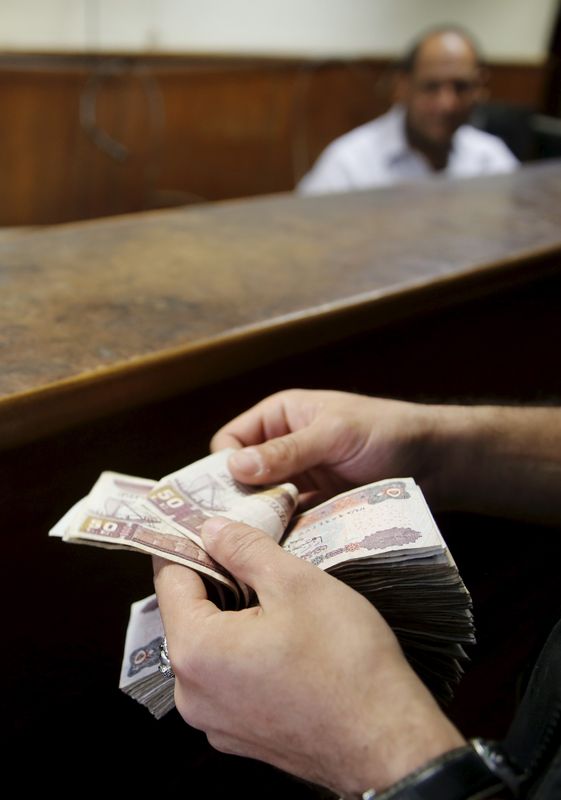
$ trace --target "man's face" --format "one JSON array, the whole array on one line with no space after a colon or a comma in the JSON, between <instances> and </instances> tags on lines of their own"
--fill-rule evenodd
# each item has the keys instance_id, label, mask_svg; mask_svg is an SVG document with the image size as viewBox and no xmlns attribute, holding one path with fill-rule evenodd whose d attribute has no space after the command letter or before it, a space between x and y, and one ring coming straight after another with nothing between
<instances>
[{"instance_id":1,"label":"man's face","mask_svg":"<svg viewBox=\"0 0 561 800\"><path fill-rule=\"evenodd\" d=\"M406 107L408 128L412 136L428 146L438 148L449 148L453 136L458 127L466 122L479 98L481 87L481 76L475 53L459 34L451 33L437 34L425 41L421 48L411 73L403 76L400 88L400 98Z\"/></svg>"}]
</instances>

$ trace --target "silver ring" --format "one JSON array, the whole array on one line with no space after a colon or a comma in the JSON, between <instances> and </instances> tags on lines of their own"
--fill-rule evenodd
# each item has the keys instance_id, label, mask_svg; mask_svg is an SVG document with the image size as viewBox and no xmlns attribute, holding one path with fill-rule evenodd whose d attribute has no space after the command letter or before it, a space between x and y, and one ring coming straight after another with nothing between
<instances>
[{"instance_id":1,"label":"silver ring","mask_svg":"<svg viewBox=\"0 0 561 800\"><path fill-rule=\"evenodd\" d=\"M160 645L160 662L158 666L159 671L165 679L170 679L175 678L175 674L169 658L166 636L165 635Z\"/></svg>"}]
</instances>

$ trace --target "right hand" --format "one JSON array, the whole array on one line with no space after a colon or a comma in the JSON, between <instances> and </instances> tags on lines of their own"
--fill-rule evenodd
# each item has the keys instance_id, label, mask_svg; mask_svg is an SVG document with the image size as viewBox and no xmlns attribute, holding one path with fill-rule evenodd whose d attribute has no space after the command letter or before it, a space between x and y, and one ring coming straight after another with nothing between
<instances>
[{"instance_id":1,"label":"right hand","mask_svg":"<svg viewBox=\"0 0 561 800\"><path fill-rule=\"evenodd\" d=\"M208 520L200 531L207 551L218 563L255 590L260 605L237 611L222 611L209 600L200 575L178 564L155 559L155 584L175 676L175 700L178 711L189 724L206 732L210 744L223 752L258 759L346 795L371 788L383 790L431 759L464 744L464 740L408 664L393 633L372 604L348 586L314 566L284 551L265 533L221 517Z\"/></svg>"},{"instance_id":2,"label":"right hand","mask_svg":"<svg viewBox=\"0 0 561 800\"><path fill-rule=\"evenodd\" d=\"M333 391L287 390L270 396L228 423L215 434L210 445L213 452L230 446L240 451L230 456L229 467L235 479L248 484L276 483L291 479L302 493L313 493L316 502L349 488L385 478L413 476L429 495L436 459L431 459L429 443L436 421L437 407Z\"/></svg>"}]
</instances>

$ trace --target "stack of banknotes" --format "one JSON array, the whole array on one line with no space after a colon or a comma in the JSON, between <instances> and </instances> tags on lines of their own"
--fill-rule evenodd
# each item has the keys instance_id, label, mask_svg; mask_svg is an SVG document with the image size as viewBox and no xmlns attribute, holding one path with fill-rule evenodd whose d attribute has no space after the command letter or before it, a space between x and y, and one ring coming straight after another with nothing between
<instances>
[{"instance_id":1,"label":"stack of banknotes","mask_svg":"<svg viewBox=\"0 0 561 800\"><path fill-rule=\"evenodd\" d=\"M250 588L238 581L206 553L199 533L204 520L219 514L265 530L288 551L330 573L369 598L390 624L413 668L442 702L449 699L462 673L462 662L466 657L463 645L475 642L470 597L419 487L412 478L385 480L351 490L295 517L299 493L293 484L252 488L234 481L226 464L231 451L223 450L156 481L104 471L88 495L73 506L49 533L66 541L110 548L124 548L161 556L200 572L207 585L209 596L223 609L239 609L257 601ZM160 648L164 633L155 595L132 604L119 687L147 707L158 719L173 707L173 678L166 678L159 672Z\"/></svg>"}]
</instances>

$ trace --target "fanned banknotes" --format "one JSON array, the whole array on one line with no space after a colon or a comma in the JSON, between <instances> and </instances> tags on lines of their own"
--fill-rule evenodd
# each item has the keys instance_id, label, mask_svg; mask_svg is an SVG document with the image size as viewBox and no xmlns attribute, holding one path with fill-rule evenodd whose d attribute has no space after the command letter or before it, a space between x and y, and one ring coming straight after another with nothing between
<instances>
[{"instance_id":1,"label":"fanned banknotes","mask_svg":"<svg viewBox=\"0 0 561 800\"><path fill-rule=\"evenodd\" d=\"M206 554L199 533L205 519L218 514L242 521L267 531L289 552L329 572L367 597L382 613L395 632L408 659L422 679L442 702L450 698L462 671L461 663L466 657L463 646L475 642L470 597L419 487L412 478L384 480L342 494L294 518L299 495L292 484L254 488L237 483L226 466L230 451L221 451L157 481L107 472L102 474L87 497L77 503L49 532L67 541L111 548L124 548L163 556L200 572L215 600L223 608L242 608L253 602L251 591ZM164 633L155 595L132 605L119 688L146 705L157 718L173 707L173 679L165 679L158 670L159 649Z\"/></svg>"}]
</instances>

